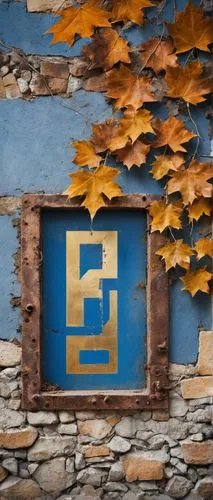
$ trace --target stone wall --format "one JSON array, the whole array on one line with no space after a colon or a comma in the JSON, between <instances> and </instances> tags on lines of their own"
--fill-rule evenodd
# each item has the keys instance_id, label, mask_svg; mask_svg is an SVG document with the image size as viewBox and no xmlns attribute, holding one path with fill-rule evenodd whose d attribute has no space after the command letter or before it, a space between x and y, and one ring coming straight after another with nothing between
<instances>
[{"instance_id":1,"label":"stone wall","mask_svg":"<svg viewBox=\"0 0 213 500\"><path fill-rule=\"evenodd\" d=\"M197 365L170 365L170 399L169 412L162 411L112 412L65 412L39 411L34 413L21 410L21 384L20 375L21 349L17 342L0 341L0 459L0 499L28 499L33 498L43 500L58 499L62 500L123 499L128 500L151 499L168 500L174 498L185 498L189 500L213 499L213 390L212 364L213 354L213 332L201 331L200 336L200 347Z\"/></svg>"}]
</instances>

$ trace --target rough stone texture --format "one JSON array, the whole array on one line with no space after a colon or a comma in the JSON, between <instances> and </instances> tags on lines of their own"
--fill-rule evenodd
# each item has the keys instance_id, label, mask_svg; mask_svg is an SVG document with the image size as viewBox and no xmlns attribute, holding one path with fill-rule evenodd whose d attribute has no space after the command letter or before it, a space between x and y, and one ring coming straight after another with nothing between
<instances>
[{"instance_id":1,"label":"rough stone texture","mask_svg":"<svg viewBox=\"0 0 213 500\"><path fill-rule=\"evenodd\" d=\"M113 452L118 453L125 453L130 450L131 446L131 444L126 440L121 437L117 436L114 436L110 442L108 444L109 447Z\"/></svg>"},{"instance_id":2,"label":"rough stone texture","mask_svg":"<svg viewBox=\"0 0 213 500\"><path fill-rule=\"evenodd\" d=\"M125 474L126 480L130 482L138 480L159 480L163 478L164 470L164 464L157 460L146 459L143 455L137 454L128 454L123 460L123 466Z\"/></svg>"},{"instance_id":3,"label":"rough stone texture","mask_svg":"<svg viewBox=\"0 0 213 500\"><path fill-rule=\"evenodd\" d=\"M188 409L188 404L183 399L179 397L180 398L172 398L170 401L170 413L171 417L176 417L183 416L187 413Z\"/></svg>"},{"instance_id":4,"label":"rough stone texture","mask_svg":"<svg viewBox=\"0 0 213 500\"><path fill-rule=\"evenodd\" d=\"M11 342L8 342L0 340L0 367L12 367L17 365L20 364L21 358L21 348L15 344Z\"/></svg>"},{"instance_id":5,"label":"rough stone texture","mask_svg":"<svg viewBox=\"0 0 213 500\"><path fill-rule=\"evenodd\" d=\"M0 486L0 499L6 498L18 500L27 500L35 498L42 498L40 488L38 484L34 481L30 479L22 479L15 477L9 476Z\"/></svg>"},{"instance_id":6,"label":"rough stone texture","mask_svg":"<svg viewBox=\"0 0 213 500\"><path fill-rule=\"evenodd\" d=\"M208 440L201 443L196 442L192 442L188 440L187 440L183 442L182 441L181 446L183 453L185 463L190 464L212 464L213 462L213 439L212 441Z\"/></svg>"},{"instance_id":7,"label":"rough stone texture","mask_svg":"<svg viewBox=\"0 0 213 500\"><path fill-rule=\"evenodd\" d=\"M40 70L41 75L45 76L46 77L51 77L61 79L67 79L69 75L69 68L68 63L62 63L46 61L42 61L41 63Z\"/></svg>"},{"instance_id":8,"label":"rough stone texture","mask_svg":"<svg viewBox=\"0 0 213 500\"><path fill-rule=\"evenodd\" d=\"M44 425L49 425L53 424L58 423L58 417L55 413L51 412L37 411L39 412L28 412L27 415L27 419L29 424L37 426Z\"/></svg>"},{"instance_id":9,"label":"rough stone texture","mask_svg":"<svg viewBox=\"0 0 213 500\"><path fill-rule=\"evenodd\" d=\"M108 456L110 455L110 451L108 447L106 446L87 446L83 447L83 453L85 458L99 457Z\"/></svg>"},{"instance_id":10,"label":"rough stone texture","mask_svg":"<svg viewBox=\"0 0 213 500\"><path fill-rule=\"evenodd\" d=\"M117 424L115 428L116 432L119 436L130 438L134 437L137 430L137 428L135 420L131 417L123 417L119 423Z\"/></svg>"},{"instance_id":11,"label":"rough stone texture","mask_svg":"<svg viewBox=\"0 0 213 500\"><path fill-rule=\"evenodd\" d=\"M205 478L198 481L195 488L196 493L198 493L201 497L205 499L209 499L213 498L213 478L209 477L205 477Z\"/></svg>"},{"instance_id":12,"label":"rough stone texture","mask_svg":"<svg viewBox=\"0 0 213 500\"><path fill-rule=\"evenodd\" d=\"M173 476L175 477L171 478L167 484L165 491L173 498L178 498L176 499L182 498L191 490L193 486L192 482L182 476Z\"/></svg>"},{"instance_id":13,"label":"rough stone texture","mask_svg":"<svg viewBox=\"0 0 213 500\"><path fill-rule=\"evenodd\" d=\"M6 478L8 474L7 470L5 470L0 464L0 482L1 482Z\"/></svg>"},{"instance_id":14,"label":"rough stone texture","mask_svg":"<svg viewBox=\"0 0 213 500\"><path fill-rule=\"evenodd\" d=\"M90 467L79 472L77 478L78 481L83 484L88 484L92 486L99 487L101 484L103 478L106 477L106 474L102 471L101 470Z\"/></svg>"},{"instance_id":15,"label":"rough stone texture","mask_svg":"<svg viewBox=\"0 0 213 500\"><path fill-rule=\"evenodd\" d=\"M65 437L55 436L51 437L40 437L30 450L28 454L28 461L40 461L47 460L51 458L64 455L69 456L74 452L76 442L74 437Z\"/></svg>"},{"instance_id":16,"label":"rough stone texture","mask_svg":"<svg viewBox=\"0 0 213 500\"><path fill-rule=\"evenodd\" d=\"M61 434L73 435L77 435L78 431L77 426L75 423L71 423L67 424L59 424L57 428L57 431Z\"/></svg>"},{"instance_id":17,"label":"rough stone texture","mask_svg":"<svg viewBox=\"0 0 213 500\"><path fill-rule=\"evenodd\" d=\"M211 331L202 331L199 335L199 353L197 367L198 373L201 375L213 375L213 332Z\"/></svg>"},{"instance_id":18,"label":"rough stone texture","mask_svg":"<svg viewBox=\"0 0 213 500\"><path fill-rule=\"evenodd\" d=\"M207 376L205 377L197 377L189 379L183 380L181 383L182 396L186 399L202 398L204 397L213 396L213 376Z\"/></svg>"},{"instance_id":19,"label":"rough stone texture","mask_svg":"<svg viewBox=\"0 0 213 500\"><path fill-rule=\"evenodd\" d=\"M124 476L124 471L123 466L121 462L115 462L111 467L109 473L108 480L112 482L113 481L117 481L115 482L122 480Z\"/></svg>"},{"instance_id":20,"label":"rough stone texture","mask_svg":"<svg viewBox=\"0 0 213 500\"><path fill-rule=\"evenodd\" d=\"M72 472L67 472L65 466L66 459L64 458L56 458L46 462L39 466L36 470L34 474L35 479L43 490L51 494L59 494L65 489L73 485L75 481L75 474Z\"/></svg>"},{"instance_id":21,"label":"rough stone texture","mask_svg":"<svg viewBox=\"0 0 213 500\"><path fill-rule=\"evenodd\" d=\"M80 422L78 422L78 427L80 434L87 436L90 436L98 439L102 439L106 437L110 432L112 428L105 420L101 419L99 420L92 420Z\"/></svg>"},{"instance_id":22,"label":"rough stone texture","mask_svg":"<svg viewBox=\"0 0 213 500\"><path fill-rule=\"evenodd\" d=\"M0 432L0 447L2 447L8 449L27 448L31 446L35 441L37 437L38 433L36 429L28 427L28 428L21 430L17 430L5 432Z\"/></svg>"},{"instance_id":23,"label":"rough stone texture","mask_svg":"<svg viewBox=\"0 0 213 500\"><path fill-rule=\"evenodd\" d=\"M60 412L59 413L59 418L61 423L69 423L74 421L75 420L75 416L73 412L62 411Z\"/></svg>"},{"instance_id":24,"label":"rough stone texture","mask_svg":"<svg viewBox=\"0 0 213 500\"><path fill-rule=\"evenodd\" d=\"M6 409L1 410L0 415L0 429L6 430L13 427L18 427L23 424L25 419L23 415L20 412L8 409L4 408Z\"/></svg>"},{"instance_id":25,"label":"rough stone texture","mask_svg":"<svg viewBox=\"0 0 213 500\"><path fill-rule=\"evenodd\" d=\"M61 1L59 0L27 0L27 8L29 12L40 12L53 11L57 11L60 7L61 9ZM65 2L63 2L63 8L71 6L74 2L71 0L65 0Z\"/></svg>"}]
</instances>

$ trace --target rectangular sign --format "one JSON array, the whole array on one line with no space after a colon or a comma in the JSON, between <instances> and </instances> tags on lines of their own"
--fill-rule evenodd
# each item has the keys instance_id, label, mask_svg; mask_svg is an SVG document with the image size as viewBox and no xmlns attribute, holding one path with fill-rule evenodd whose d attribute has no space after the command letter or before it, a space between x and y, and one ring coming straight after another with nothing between
<instances>
[{"instance_id":1,"label":"rectangular sign","mask_svg":"<svg viewBox=\"0 0 213 500\"><path fill-rule=\"evenodd\" d=\"M146 339L146 286L147 252L147 221L145 212L134 209L102 211L97 214L92 226L87 212L80 210L47 210L42 211L41 224L43 268L42 279L42 375L43 381L65 390L85 390L140 389L145 387Z\"/></svg>"}]
</instances>

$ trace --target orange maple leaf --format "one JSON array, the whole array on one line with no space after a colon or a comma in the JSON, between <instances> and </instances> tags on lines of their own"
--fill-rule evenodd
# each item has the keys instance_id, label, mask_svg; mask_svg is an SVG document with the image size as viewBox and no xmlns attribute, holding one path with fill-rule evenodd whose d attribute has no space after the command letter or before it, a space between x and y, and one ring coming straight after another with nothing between
<instances>
[{"instance_id":1,"label":"orange maple leaf","mask_svg":"<svg viewBox=\"0 0 213 500\"><path fill-rule=\"evenodd\" d=\"M184 67L178 66L174 68L168 67L165 79L168 87L167 92L168 97L175 98L181 98L188 103L194 104L195 105L206 100L203 96L211 92L212 90L212 83L209 78L202 78L203 67L199 61L193 61Z\"/></svg>"},{"instance_id":2,"label":"orange maple leaf","mask_svg":"<svg viewBox=\"0 0 213 500\"><path fill-rule=\"evenodd\" d=\"M179 151L186 152L186 150L181 144L187 142L195 136L195 134L184 127L184 122L173 117L169 117L165 122L159 119L156 119L153 127L156 132L158 136L157 140L152 145L157 148L162 146L169 145L171 149L175 152Z\"/></svg>"},{"instance_id":3,"label":"orange maple leaf","mask_svg":"<svg viewBox=\"0 0 213 500\"><path fill-rule=\"evenodd\" d=\"M59 21L46 32L49 33L53 33L52 43L67 42L71 46L74 42L76 34L82 37L89 38L93 35L95 27L110 27L111 25L109 21L110 13L103 9L98 6L98 0L92 0L84 4L79 7L70 7L60 11L59 10L57 14L61 15L61 20Z\"/></svg>"},{"instance_id":4,"label":"orange maple leaf","mask_svg":"<svg viewBox=\"0 0 213 500\"><path fill-rule=\"evenodd\" d=\"M113 22L123 21L125 23L131 21L136 24L142 25L143 23L144 15L142 9L147 7L151 7L153 5L150 0L113 0L112 14L112 18Z\"/></svg>"},{"instance_id":5,"label":"orange maple leaf","mask_svg":"<svg viewBox=\"0 0 213 500\"><path fill-rule=\"evenodd\" d=\"M95 147L96 152L103 152L107 150L111 141L112 137L117 131L115 130L116 128L116 124L115 120L110 118L104 122L95 124L92 125L93 135L91 140Z\"/></svg>"},{"instance_id":6,"label":"orange maple leaf","mask_svg":"<svg viewBox=\"0 0 213 500\"><path fill-rule=\"evenodd\" d=\"M152 164L152 170L151 172L153 176L156 180L158 180L169 174L170 171L176 171L180 170L183 166L184 162L184 158L182 154L181 153L177 153L173 155L165 155L155 156L155 160Z\"/></svg>"},{"instance_id":7,"label":"orange maple leaf","mask_svg":"<svg viewBox=\"0 0 213 500\"><path fill-rule=\"evenodd\" d=\"M119 37L119 34L113 29L106 29L106 30L95 35L92 43L83 47L83 54L89 59L91 63L91 67L103 68L107 70L111 68L115 64L120 61L127 63L127 64L131 62L129 54L130 49L127 42L123 38Z\"/></svg>"},{"instance_id":8,"label":"orange maple leaf","mask_svg":"<svg viewBox=\"0 0 213 500\"><path fill-rule=\"evenodd\" d=\"M211 279L212 277L211 273L207 272L205 267L198 269L194 271L187 271L185 275L180 279L184 282L184 286L181 290L186 290L190 292L192 296L192 297L199 291L201 291L208 294L210 290L208 283Z\"/></svg>"},{"instance_id":9,"label":"orange maple leaf","mask_svg":"<svg viewBox=\"0 0 213 500\"><path fill-rule=\"evenodd\" d=\"M212 208L212 204L210 200L202 197L200 198L195 200L192 204L188 206L188 213L189 221L191 222L194 220L198 221L200 217L204 214L208 216L211 214Z\"/></svg>"},{"instance_id":10,"label":"orange maple leaf","mask_svg":"<svg viewBox=\"0 0 213 500\"><path fill-rule=\"evenodd\" d=\"M186 269L188 269L190 265L190 258L193 254L193 250L188 246L190 245L185 244L182 239L181 239L172 243L168 243L168 244L161 247L156 253L156 254L160 256L165 260L166 270L167 271L171 268L176 266L177 265Z\"/></svg>"},{"instance_id":11,"label":"orange maple leaf","mask_svg":"<svg viewBox=\"0 0 213 500\"><path fill-rule=\"evenodd\" d=\"M213 169L211 164L207 163L200 163L196 160L193 160L190 164L188 168L179 172L174 173L172 179L170 179L167 185L168 187L168 194L170 194L179 191L181 194L183 201L185 205L193 203L194 200L200 196L210 198L212 195L212 185L206 181L213 177Z\"/></svg>"},{"instance_id":12,"label":"orange maple leaf","mask_svg":"<svg viewBox=\"0 0 213 500\"><path fill-rule=\"evenodd\" d=\"M159 39L152 39L148 41L141 46L142 52L142 63L144 67L150 67L157 73L163 70L166 70L168 66L174 67L177 66L177 58L174 52L174 46L172 41L168 38L166 41L162 41Z\"/></svg>"},{"instance_id":13,"label":"orange maple leaf","mask_svg":"<svg viewBox=\"0 0 213 500\"><path fill-rule=\"evenodd\" d=\"M71 198L78 196L85 196L85 198L81 205L87 208L90 214L91 219L93 219L97 211L102 207L106 205L105 196L110 200L114 197L122 196L123 194L121 189L114 181L116 176L120 174L116 168L112 168L107 166L102 165L92 172L86 170L75 173L68 174L73 182L67 189L64 193L68 195Z\"/></svg>"},{"instance_id":14,"label":"orange maple leaf","mask_svg":"<svg viewBox=\"0 0 213 500\"><path fill-rule=\"evenodd\" d=\"M130 170L133 165L140 167L140 166L146 162L146 157L150 150L150 145L147 145L142 142L138 140L137 140L132 144L127 144L124 148L116 150L113 154L115 154L117 157L119 161L123 162L123 164L127 166L128 170Z\"/></svg>"},{"instance_id":15,"label":"orange maple leaf","mask_svg":"<svg viewBox=\"0 0 213 500\"><path fill-rule=\"evenodd\" d=\"M94 145L89 141L83 140L81 141L76 141L72 142L72 144L75 148L77 152L76 156L74 157L73 162L77 165L81 167L87 166L92 168L95 167L99 166L100 163L103 159L99 156L96 153Z\"/></svg>"},{"instance_id":16,"label":"orange maple leaf","mask_svg":"<svg viewBox=\"0 0 213 500\"><path fill-rule=\"evenodd\" d=\"M197 48L203 51L209 51L208 45L213 42L213 23L211 18L204 15L203 9L197 7L190 1L186 6L185 11L176 13L175 24L167 23L167 26L169 33L172 37L176 48L178 53L184 52L192 49Z\"/></svg>"},{"instance_id":17,"label":"orange maple leaf","mask_svg":"<svg viewBox=\"0 0 213 500\"><path fill-rule=\"evenodd\" d=\"M151 81L147 78L138 76L130 71L128 68L123 65L121 65L119 69L113 69L108 72L108 79L107 88L108 90L106 95L111 98L117 99L115 106L116 108L120 109L123 107L131 107L136 110L142 106L144 102L152 102L157 100L152 91Z\"/></svg>"},{"instance_id":18,"label":"orange maple leaf","mask_svg":"<svg viewBox=\"0 0 213 500\"><path fill-rule=\"evenodd\" d=\"M163 199L159 201L155 201L151 203L149 209L148 207L149 212L152 217L151 226L151 232L159 230L161 233L167 227L171 227L179 230L182 226L180 219L182 212L182 208L177 204L167 204Z\"/></svg>"},{"instance_id":19,"label":"orange maple leaf","mask_svg":"<svg viewBox=\"0 0 213 500\"><path fill-rule=\"evenodd\" d=\"M213 241L210 239L206 238L202 238L202 239L197 240L195 244L194 249L197 254L196 259L199 260L204 256L208 255L208 256L212 258L213 250Z\"/></svg>"},{"instance_id":20,"label":"orange maple leaf","mask_svg":"<svg viewBox=\"0 0 213 500\"><path fill-rule=\"evenodd\" d=\"M151 113L147 109L142 109L136 112L132 110L127 109L124 113L123 117L118 120L118 126L114 133L112 134L112 138L110 142L109 147L110 151L114 151L123 147L127 144L128 139L131 139L134 143L138 137L142 134L151 133L155 133L152 127L151 122L153 117Z\"/></svg>"}]
</instances>

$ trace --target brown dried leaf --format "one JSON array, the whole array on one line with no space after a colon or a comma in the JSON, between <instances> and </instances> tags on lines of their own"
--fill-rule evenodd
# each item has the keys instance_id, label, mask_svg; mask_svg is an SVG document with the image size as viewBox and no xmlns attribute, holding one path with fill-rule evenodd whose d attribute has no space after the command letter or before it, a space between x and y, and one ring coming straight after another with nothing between
<instances>
[{"instance_id":1,"label":"brown dried leaf","mask_svg":"<svg viewBox=\"0 0 213 500\"><path fill-rule=\"evenodd\" d=\"M192 49L197 48L203 51L209 51L208 45L213 42L213 23L211 17L205 16L202 8L196 6L190 1L186 6L185 11L176 13L175 24L167 23L167 26L169 33L172 37L176 48L178 53L184 52Z\"/></svg>"},{"instance_id":2,"label":"brown dried leaf","mask_svg":"<svg viewBox=\"0 0 213 500\"><path fill-rule=\"evenodd\" d=\"M90 60L92 67L103 68L108 70L118 62L121 61L127 64L131 62L129 55L129 47L127 42L123 38L119 37L119 34L113 29L107 29L101 33L97 33L94 37L92 43L83 47L83 54Z\"/></svg>"},{"instance_id":3,"label":"brown dried leaf","mask_svg":"<svg viewBox=\"0 0 213 500\"><path fill-rule=\"evenodd\" d=\"M188 206L188 213L189 221L191 222L194 220L198 221L200 217L204 214L208 216L210 216L212 209L212 204L210 200L202 197L200 198L195 200L192 204Z\"/></svg>"},{"instance_id":4,"label":"brown dried leaf","mask_svg":"<svg viewBox=\"0 0 213 500\"><path fill-rule=\"evenodd\" d=\"M152 164L152 170L151 172L153 176L156 180L160 180L162 178L166 175L168 175L170 171L177 171L181 169L184 163L184 158L182 154L178 153L177 154L171 155L165 155L155 156L155 160Z\"/></svg>"},{"instance_id":5,"label":"brown dried leaf","mask_svg":"<svg viewBox=\"0 0 213 500\"><path fill-rule=\"evenodd\" d=\"M163 258L165 261L166 271L167 271L171 268L176 266L177 265L186 269L188 269L190 265L190 258L193 254L193 250L188 246L190 245L185 244L182 239L181 239L171 243L169 243L161 248L155 253Z\"/></svg>"},{"instance_id":6,"label":"brown dried leaf","mask_svg":"<svg viewBox=\"0 0 213 500\"><path fill-rule=\"evenodd\" d=\"M100 163L102 160L102 158L96 154L95 148L93 144L89 141L84 140L80 141L76 141L72 142L72 144L75 148L77 153L73 160L73 162L77 165L81 167L88 166L89 168L98 167Z\"/></svg>"},{"instance_id":7,"label":"brown dried leaf","mask_svg":"<svg viewBox=\"0 0 213 500\"><path fill-rule=\"evenodd\" d=\"M148 41L141 46L142 52L142 56L141 56L143 67L150 67L157 73L163 70L166 70L168 66L175 67L178 61L176 56L174 52L175 49L172 40L168 38L166 41L162 41L159 39L152 39Z\"/></svg>"},{"instance_id":8,"label":"brown dried leaf","mask_svg":"<svg viewBox=\"0 0 213 500\"><path fill-rule=\"evenodd\" d=\"M186 129L182 120L179 120L174 117L170 117L165 121L158 119L156 119L153 127L156 132L158 136L157 140L153 144L154 147L159 147L169 145L171 149L175 152L179 151L186 152L186 150L181 144L187 142L194 137L196 137L194 133Z\"/></svg>"},{"instance_id":9,"label":"brown dried leaf","mask_svg":"<svg viewBox=\"0 0 213 500\"><path fill-rule=\"evenodd\" d=\"M167 227L171 227L179 230L182 226L180 219L182 212L182 208L177 203L173 204L167 204L163 199L159 201L155 201L151 203L149 208L149 212L152 217L151 228L151 233L158 230L161 232Z\"/></svg>"},{"instance_id":10,"label":"brown dried leaf","mask_svg":"<svg viewBox=\"0 0 213 500\"><path fill-rule=\"evenodd\" d=\"M131 21L136 24L142 25L143 23L144 15L142 9L147 7L151 7L153 5L150 0L113 0L112 14L112 18L113 22L123 21L125 23Z\"/></svg>"},{"instance_id":11,"label":"brown dried leaf","mask_svg":"<svg viewBox=\"0 0 213 500\"><path fill-rule=\"evenodd\" d=\"M117 150L112 154L116 155L119 161L123 162L123 164L127 166L128 170L130 170L133 165L134 167L134 165L139 167L146 162L146 157L150 150L150 145L147 145L142 142L138 140L137 140L132 144L127 144L124 148Z\"/></svg>"},{"instance_id":12,"label":"brown dried leaf","mask_svg":"<svg viewBox=\"0 0 213 500\"><path fill-rule=\"evenodd\" d=\"M115 120L110 118L104 122L95 124L92 125L93 135L91 140L95 147L96 152L102 152L106 151L109 147L109 145L116 128L116 124Z\"/></svg>"},{"instance_id":13,"label":"brown dried leaf","mask_svg":"<svg viewBox=\"0 0 213 500\"><path fill-rule=\"evenodd\" d=\"M201 291L208 294L210 290L208 283L211 279L212 277L211 273L207 272L205 267L198 269L194 271L187 271L185 275L180 279L184 282L184 286L181 290L186 290L190 292L192 296L192 297L199 291Z\"/></svg>"},{"instance_id":14,"label":"brown dried leaf","mask_svg":"<svg viewBox=\"0 0 213 500\"><path fill-rule=\"evenodd\" d=\"M168 195L178 191L181 193L183 201L185 205L190 204L197 198L201 196L209 198L212 196L212 185L207 181L213 177L213 166L209 163L200 163L196 160L193 160L190 164L188 168L179 172L174 173L172 179L170 179L167 185L168 187Z\"/></svg>"},{"instance_id":15,"label":"brown dried leaf","mask_svg":"<svg viewBox=\"0 0 213 500\"><path fill-rule=\"evenodd\" d=\"M197 240L195 244L194 249L197 254L196 259L199 261L202 257L207 255L212 258L213 250L213 241L210 239L206 238L202 238L202 239Z\"/></svg>"},{"instance_id":16,"label":"brown dried leaf","mask_svg":"<svg viewBox=\"0 0 213 500\"><path fill-rule=\"evenodd\" d=\"M193 61L184 67L178 66L174 68L168 67L165 79L168 87L167 93L168 97L175 98L181 98L188 103L194 104L195 105L206 100L203 96L211 92L212 90L212 83L210 78L206 78L202 77L203 67L199 61Z\"/></svg>"},{"instance_id":17,"label":"brown dried leaf","mask_svg":"<svg viewBox=\"0 0 213 500\"><path fill-rule=\"evenodd\" d=\"M116 133L113 135L109 145L109 150L114 151L123 147L127 144L128 139L131 139L134 143L138 137L142 134L151 133L155 133L151 125L152 115L147 109L142 109L136 112L133 110L126 110L123 117L118 121L118 125Z\"/></svg>"},{"instance_id":18,"label":"brown dried leaf","mask_svg":"<svg viewBox=\"0 0 213 500\"><path fill-rule=\"evenodd\" d=\"M122 64L119 69L113 69L108 72L108 90L106 95L111 98L117 99L115 106L116 108L120 109L124 107L132 107L135 111L142 106L144 102L152 102L157 100L152 91L151 82L148 78L140 77L133 73L126 67Z\"/></svg>"},{"instance_id":19,"label":"brown dried leaf","mask_svg":"<svg viewBox=\"0 0 213 500\"><path fill-rule=\"evenodd\" d=\"M69 7L56 13L61 16L61 20L59 21L46 32L49 33L53 33L52 43L67 42L70 46L73 45L75 38L76 33L81 37L85 38L89 38L93 35L95 27L110 27L111 25L109 21L110 13L103 9L99 7L97 0L91 0L84 4L79 7Z\"/></svg>"},{"instance_id":20,"label":"brown dried leaf","mask_svg":"<svg viewBox=\"0 0 213 500\"><path fill-rule=\"evenodd\" d=\"M73 182L67 189L64 193L68 195L71 198L78 196L85 196L85 198L81 205L87 208L90 214L91 219L93 219L97 211L102 207L106 205L103 195L104 195L110 200L114 197L122 196L123 194L121 189L114 181L115 177L120 174L117 169L102 165L93 172L85 171L80 171L76 173L71 173L69 175Z\"/></svg>"}]
</instances>

